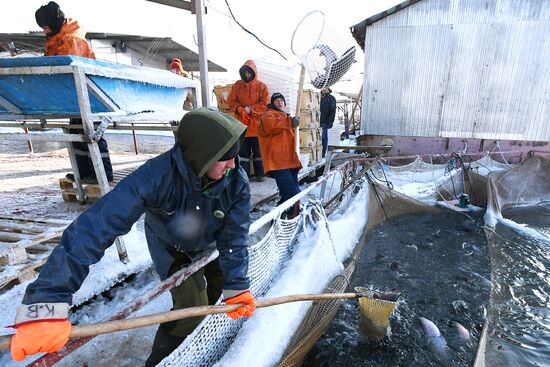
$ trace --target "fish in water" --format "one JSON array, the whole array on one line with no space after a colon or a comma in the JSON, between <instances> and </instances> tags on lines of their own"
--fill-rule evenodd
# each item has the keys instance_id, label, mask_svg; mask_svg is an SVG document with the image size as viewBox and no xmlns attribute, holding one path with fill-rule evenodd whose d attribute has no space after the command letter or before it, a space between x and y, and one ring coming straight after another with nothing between
<instances>
[{"instance_id":1,"label":"fish in water","mask_svg":"<svg viewBox=\"0 0 550 367\"><path fill-rule=\"evenodd\" d=\"M463 325L456 321L452 321L452 325L455 330L455 333L454 340L457 344L461 345L465 345L469 342L470 338L470 334L468 330Z\"/></svg>"},{"instance_id":2,"label":"fish in water","mask_svg":"<svg viewBox=\"0 0 550 367\"><path fill-rule=\"evenodd\" d=\"M490 288L491 286L491 281L486 278L483 276L477 273L472 271L459 268L459 270L468 276L474 278L482 285Z\"/></svg>"},{"instance_id":3,"label":"fish in water","mask_svg":"<svg viewBox=\"0 0 550 367\"><path fill-rule=\"evenodd\" d=\"M444 338L441 334L437 326L430 320L423 317L418 317L425 331L429 338L430 345L434 352L444 361L448 359L448 347L446 342Z\"/></svg>"}]
</instances>

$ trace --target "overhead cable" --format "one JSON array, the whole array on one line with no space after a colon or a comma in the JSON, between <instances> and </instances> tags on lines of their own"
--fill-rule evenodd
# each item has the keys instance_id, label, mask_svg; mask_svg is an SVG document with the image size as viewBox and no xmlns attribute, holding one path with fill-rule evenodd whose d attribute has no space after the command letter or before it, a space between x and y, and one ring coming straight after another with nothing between
<instances>
[{"instance_id":1,"label":"overhead cable","mask_svg":"<svg viewBox=\"0 0 550 367\"><path fill-rule=\"evenodd\" d=\"M260 43L269 49L276 52L285 60L287 60L287 58L280 52L276 49L268 45L258 38L254 33L250 31L241 24L239 22L235 17L227 0L225 0L225 2L227 6L231 16L236 23L247 33L248 33L258 40Z\"/></svg>"}]
</instances>

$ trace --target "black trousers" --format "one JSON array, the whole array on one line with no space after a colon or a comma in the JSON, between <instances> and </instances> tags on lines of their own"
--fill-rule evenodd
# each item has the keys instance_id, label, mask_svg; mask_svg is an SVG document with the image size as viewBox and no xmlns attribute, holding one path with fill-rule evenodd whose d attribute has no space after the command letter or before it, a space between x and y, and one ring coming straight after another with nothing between
<instances>
[{"instance_id":1,"label":"black trousers","mask_svg":"<svg viewBox=\"0 0 550 367\"><path fill-rule=\"evenodd\" d=\"M87 177L96 178L95 170L94 170L88 146L86 143L80 142L71 142L75 155L78 171L81 179ZM97 142L108 181L113 181L113 172L112 165L110 160L107 142L102 138ZM70 125L78 125L82 124L82 119L70 119ZM83 134L85 130L81 129L71 129L71 133Z\"/></svg>"},{"instance_id":2,"label":"black trousers","mask_svg":"<svg viewBox=\"0 0 550 367\"><path fill-rule=\"evenodd\" d=\"M240 162L241 166L244 168L246 173L250 178L250 160L252 159L254 170L254 177L264 177L264 172L260 149L259 141L257 137L246 137L244 139L239 152Z\"/></svg>"}]
</instances>

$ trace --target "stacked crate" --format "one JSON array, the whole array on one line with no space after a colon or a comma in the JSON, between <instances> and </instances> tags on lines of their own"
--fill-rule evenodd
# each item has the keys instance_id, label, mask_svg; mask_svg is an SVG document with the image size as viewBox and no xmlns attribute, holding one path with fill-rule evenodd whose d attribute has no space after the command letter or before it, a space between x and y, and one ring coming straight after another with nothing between
<instances>
[{"instance_id":1,"label":"stacked crate","mask_svg":"<svg viewBox=\"0 0 550 367\"><path fill-rule=\"evenodd\" d=\"M230 113L232 112L228 102L229 95L231 91L233 84L228 84L226 85L219 85L214 87L214 93L216 97L217 102L219 111L226 113L228 112Z\"/></svg>"},{"instance_id":2,"label":"stacked crate","mask_svg":"<svg viewBox=\"0 0 550 367\"><path fill-rule=\"evenodd\" d=\"M303 161L308 161L310 165L317 163L321 160L322 152L322 140L321 142L322 130L320 127L320 93L314 90L303 90L300 101L300 124L299 128L300 134L300 150L301 156L306 156L310 158L308 159L304 157Z\"/></svg>"},{"instance_id":3,"label":"stacked crate","mask_svg":"<svg viewBox=\"0 0 550 367\"><path fill-rule=\"evenodd\" d=\"M218 110L233 117L237 118L237 117L229 105L228 100L233 84L227 84L225 85L219 85L214 87L214 94L215 94L218 106Z\"/></svg>"}]
</instances>

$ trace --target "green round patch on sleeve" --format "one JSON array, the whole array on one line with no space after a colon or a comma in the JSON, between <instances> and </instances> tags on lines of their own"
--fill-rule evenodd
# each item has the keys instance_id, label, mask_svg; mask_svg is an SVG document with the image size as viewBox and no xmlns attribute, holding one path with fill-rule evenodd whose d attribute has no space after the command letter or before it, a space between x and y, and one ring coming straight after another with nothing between
<instances>
[{"instance_id":1,"label":"green round patch on sleeve","mask_svg":"<svg viewBox=\"0 0 550 367\"><path fill-rule=\"evenodd\" d=\"M223 219L225 217L225 213L223 211L219 210L215 210L213 213L214 216L219 219Z\"/></svg>"}]
</instances>

